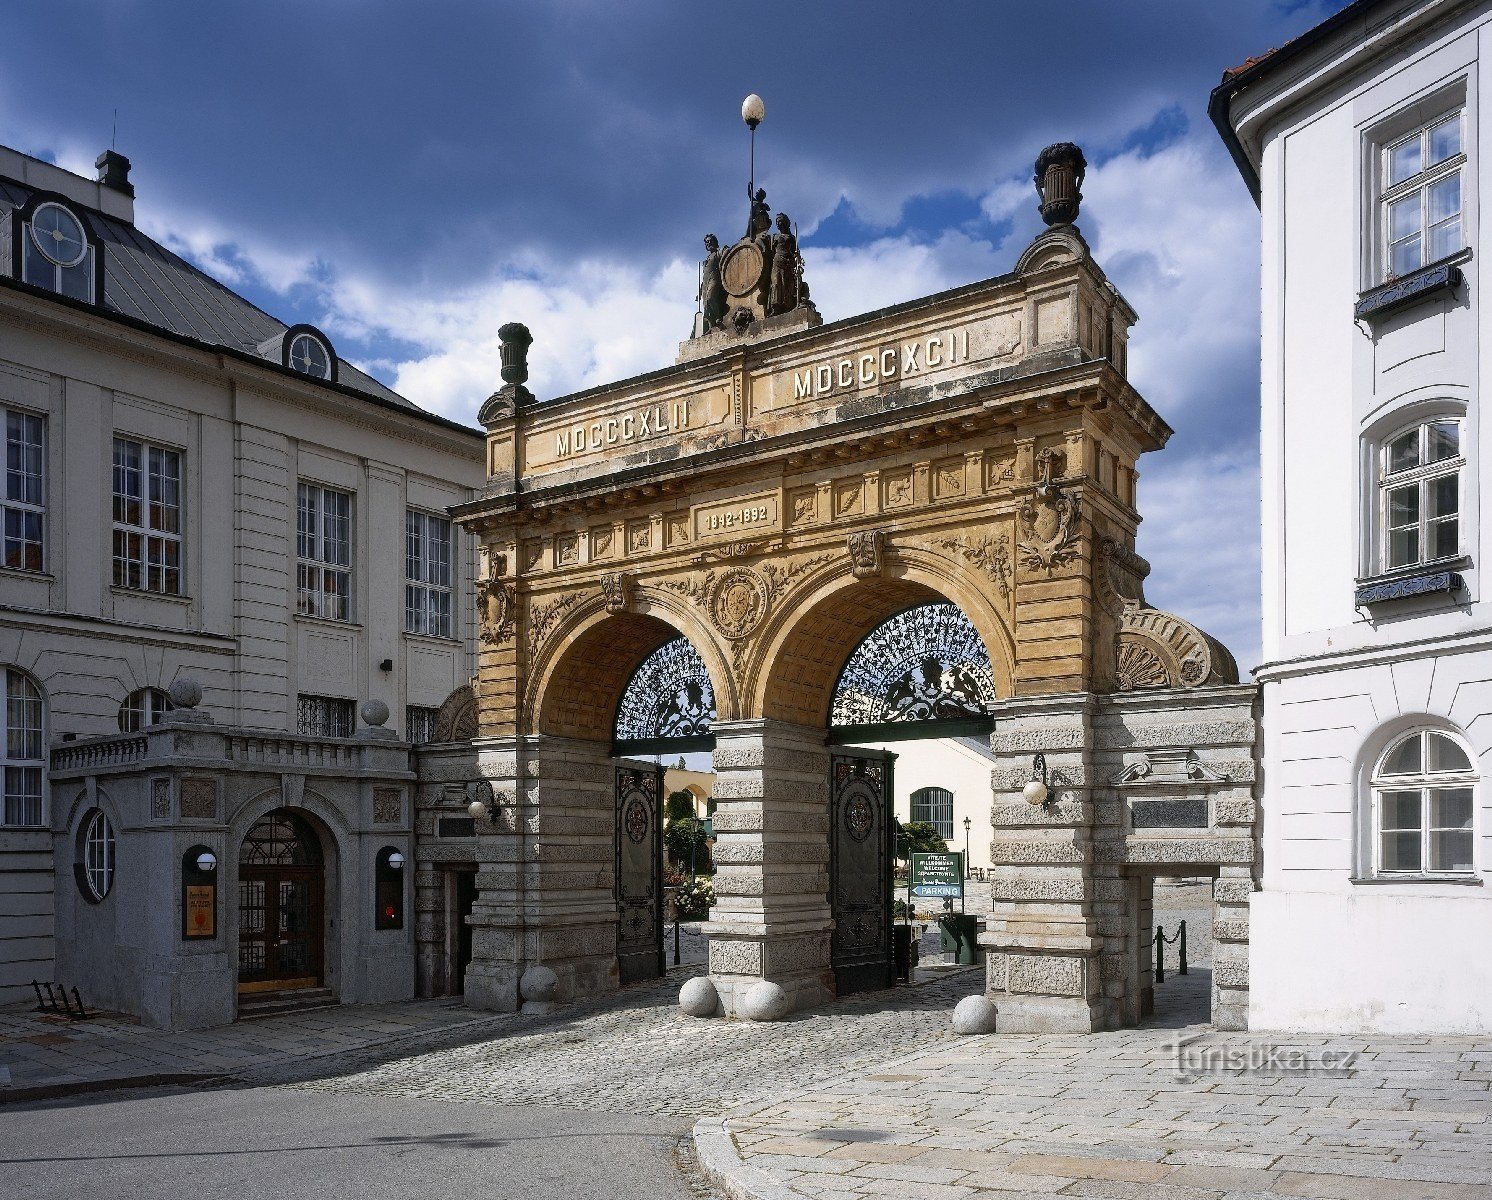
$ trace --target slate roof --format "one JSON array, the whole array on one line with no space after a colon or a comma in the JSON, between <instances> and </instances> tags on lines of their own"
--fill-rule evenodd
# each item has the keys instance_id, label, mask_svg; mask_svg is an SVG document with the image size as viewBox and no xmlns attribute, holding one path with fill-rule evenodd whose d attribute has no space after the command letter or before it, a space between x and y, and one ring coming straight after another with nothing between
<instances>
[{"instance_id":1,"label":"slate roof","mask_svg":"<svg viewBox=\"0 0 1492 1200\"><path fill-rule=\"evenodd\" d=\"M126 222L68 199L68 206L100 241L104 252L105 284L101 307L173 334L231 350L261 356L258 347L284 333L290 327L266 313ZM0 274L13 277L9 231L12 210L24 206L36 190L10 178L0 177ZM388 403L423 412L417 406L339 357L338 383ZM279 356L266 360L280 366Z\"/></svg>"}]
</instances>

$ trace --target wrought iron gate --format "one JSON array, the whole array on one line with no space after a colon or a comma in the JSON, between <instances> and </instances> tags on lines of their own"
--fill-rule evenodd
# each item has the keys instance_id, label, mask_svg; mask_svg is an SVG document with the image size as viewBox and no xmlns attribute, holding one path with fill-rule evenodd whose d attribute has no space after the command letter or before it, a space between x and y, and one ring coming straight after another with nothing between
<instances>
[{"instance_id":1,"label":"wrought iron gate","mask_svg":"<svg viewBox=\"0 0 1492 1200\"><path fill-rule=\"evenodd\" d=\"M663 768L650 766L618 766L616 772L616 899L618 907L617 954L621 983L654 978L664 973L661 803Z\"/></svg>"},{"instance_id":2,"label":"wrought iron gate","mask_svg":"<svg viewBox=\"0 0 1492 1200\"><path fill-rule=\"evenodd\" d=\"M882 751L838 751L830 757L830 903L834 926L831 938L831 959L838 995L893 986L894 976L892 945L892 873L894 861L893 773L894 754Z\"/></svg>"}]
</instances>

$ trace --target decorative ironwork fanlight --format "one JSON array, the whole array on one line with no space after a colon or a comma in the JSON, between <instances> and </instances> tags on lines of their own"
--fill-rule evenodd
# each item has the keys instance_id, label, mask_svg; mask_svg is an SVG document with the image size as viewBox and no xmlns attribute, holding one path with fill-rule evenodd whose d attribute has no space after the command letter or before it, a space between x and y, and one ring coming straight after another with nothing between
<instances>
[{"instance_id":1,"label":"decorative ironwork fanlight","mask_svg":"<svg viewBox=\"0 0 1492 1200\"><path fill-rule=\"evenodd\" d=\"M848 659L837 684L830 712L833 727L879 725L927 721L964 721L987 718L996 696L988 650L967 616L953 603L940 602L915 606L893 616L871 632Z\"/></svg>"},{"instance_id":2,"label":"decorative ironwork fanlight","mask_svg":"<svg viewBox=\"0 0 1492 1200\"><path fill-rule=\"evenodd\" d=\"M710 735L716 711L712 686L705 664L688 639L681 635L662 644L640 664L623 692L616 719L615 736L618 743L649 742L665 739L699 738Z\"/></svg>"}]
</instances>

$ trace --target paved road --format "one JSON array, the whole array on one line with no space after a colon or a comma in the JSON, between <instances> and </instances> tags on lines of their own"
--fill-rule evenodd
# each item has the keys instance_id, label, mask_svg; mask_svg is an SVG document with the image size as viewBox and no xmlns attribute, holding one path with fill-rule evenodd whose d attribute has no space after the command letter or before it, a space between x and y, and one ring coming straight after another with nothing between
<instances>
[{"instance_id":1,"label":"paved road","mask_svg":"<svg viewBox=\"0 0 1492 1200\"><path fill-rule=\"evenodd\" d=\"M183 1197L286 1198L482 1196L486 1200L573 1197L677 1199L709 1193L689 1166L687 1133L697 1117L806 1085L919 1048L930 1049L953 1040L949 1015L958 998L982 987L982 972L965 970L912 989L866 994L771 1025L683 1017L674 1001L687 970L540 1018L520 1017L457 1028L404 1031L396 1044L355 1047L308 1061L291 1054L245 1063L228 1086L107 1094L0 1109L0 1196L7 1200L116 1196L134 1200ZM683 1138L684 1171L675 1161Z\"/></svg>"},{"instance_id":2,"label":"paved road","mask_svg":"<svg viewBox=\"0 0 1492 1200\"><path fill-rule=\"evenodd\" d=\"M81 1102L53 1102L5 1110L0 1119L0 1193L8 1200L76 1200L80 1197L177 1200L181 1198L407 1200L412 1197L480 1196L485 1200L555 1200L559 1197L605 1197L620 1200L687 1200L698 1195L674 1163L687 1120L515 1105L474 1106L423 1100L255 1087L211 1090L178 1089L114 1094Z\"/></svg>"}]
</instances>

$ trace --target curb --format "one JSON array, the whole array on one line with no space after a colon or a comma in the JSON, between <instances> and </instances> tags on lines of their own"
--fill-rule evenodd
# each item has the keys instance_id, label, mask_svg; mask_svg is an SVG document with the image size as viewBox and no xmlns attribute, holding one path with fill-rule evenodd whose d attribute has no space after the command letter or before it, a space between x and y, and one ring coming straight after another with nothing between
<instances>
[{"instance_id":1,"label":"curb","mask_svg":"<svg viewBox=\"0 0 1492 1200\"><path fill-rule=\"evenodd\" d=\"M78 1081L67 1083L0 1089L0 1107L16 1103L71 1097L85 1094L150 1087L198 1085L227 1078L220 1073L211 1074L191 1073L159 1073L147 1075Z\"/></svg>"},{"instance_id":2,"label":"curb","mask_svg":"<svg viewBox=\"0 0 1492 1200\"><path fill-rule=\"evenodd\" d=\"M722 1116L700 1118L695 1124L692 1133L698 1164L709 1179L731 1200L802 1200L802 1194L779 1183L759 1169L748 1165L740 1156L733 1139L726 1126L729 1118Z\"/></svg>"}]
</instances>

